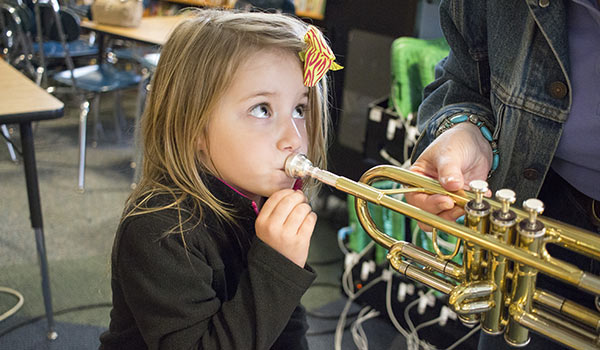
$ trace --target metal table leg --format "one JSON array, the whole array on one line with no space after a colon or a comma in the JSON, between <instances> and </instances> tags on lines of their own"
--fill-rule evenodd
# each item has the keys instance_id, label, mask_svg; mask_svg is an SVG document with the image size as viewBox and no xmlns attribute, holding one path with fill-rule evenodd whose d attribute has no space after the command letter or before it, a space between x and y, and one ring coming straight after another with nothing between
<instances>
[{"instance_id":1,"label":"metal table leg","mask_svg":"<svg viewBox=\"0 0 600 350\"><path fill-rule=\"evenodd\" d=\"M53 340L57 338L57 334L55 328L52 305L48 267L45 243L40 199L35 156L33 136L30 122L20 123L21 144L22 143L24 166L26 181L31 224L35 234L37 252L39 259L42 280L41 282L48 328L47 338Z\"/></svg>"}]
</instances>

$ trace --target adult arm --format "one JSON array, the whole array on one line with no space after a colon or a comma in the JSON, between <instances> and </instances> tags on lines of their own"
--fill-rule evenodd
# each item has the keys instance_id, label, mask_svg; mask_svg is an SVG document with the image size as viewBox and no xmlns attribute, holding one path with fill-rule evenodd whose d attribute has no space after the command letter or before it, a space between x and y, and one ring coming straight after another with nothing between
<instances>
[{"instance_id":1,"label":"adult arm","mask_svg":"<svg viewBox=\"0 0 600 350\"><path fill-rule=\"evenodd\" d=\"M454 191L464 188L472 179L486 179L492 163L492 151L490 145L481 134L478 128L468 122L462 123L439 135L438 131L441 125L450 117L461 114L476 115L491 131L495 130L497 122L491 110L489 98L490 89L489 65L487 53L486 8L486 1L443 1L440 6L440 21L447 41L451 49L449 55L436 66L436 80L425 88L423 101L418 111L418 124L421 135L415 148L411 170L439 180L442 186L447 190ZM448 219L454 220L463 213L449 197L438 195L415 194L407 196L407 202Z\"/></svg>"}]
</instances>

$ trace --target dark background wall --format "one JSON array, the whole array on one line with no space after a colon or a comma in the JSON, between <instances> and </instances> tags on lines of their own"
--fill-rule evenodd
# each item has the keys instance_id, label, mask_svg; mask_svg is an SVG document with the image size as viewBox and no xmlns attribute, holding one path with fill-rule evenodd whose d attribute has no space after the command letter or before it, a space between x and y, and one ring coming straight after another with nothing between
<instances>
[{"instance_id":1,"label":"dark background wall","mask_svg":"<svg viewBox=\"0 0 600 350\"><path fill-rule=\"evenodd\" d=\"M332 73L332 104L331 113L335 130L333 142L329 152L329 168L338 174L357 180L361 174L373 165L365 161L362 152L369 103L389 93L390 83L390 46L393 40L402 36L416 36L417 13L419 0L327 0L326 7L325 20L313 23L322 28L330 43L339 63L346 68Z\"/></svg>"}]
</instances>

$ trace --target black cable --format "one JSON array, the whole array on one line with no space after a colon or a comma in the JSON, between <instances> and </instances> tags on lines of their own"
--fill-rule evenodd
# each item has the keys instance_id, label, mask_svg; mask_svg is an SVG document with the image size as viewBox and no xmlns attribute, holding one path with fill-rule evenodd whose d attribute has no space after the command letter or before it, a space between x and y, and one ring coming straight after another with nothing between
<instances>
[{"instance_id":1,"label":"black cable","mask_svg":"<svg viewBox=\"0 0 600 350\"><path fill-rule=\"evenodd\" d=\"M112 307L112 303L99 303L97 304L83 305L65 309L54 312L54 315L57 316L68 313L77 311L81 311L90 309L108 307ZM38 316L15 325L0 333L0 338L20 328L46 318L45 314Z\"/></svg>"},{"instance_id":2,"label":"black cable","mask_svg":"<svg viewBox=\"0 0 600 350\"><path fill-rule=\"evenodd\" d=\"M336 328L332 328L334 329L322 330L324 331L310 332L310 331L306 333L306 336L317 336L321 335L332 334L336 332ZM352 324L355 321L347 322L343 329L344 330L348 329Z\"/></svg>"},{"instance_id":3,"label":"black cable","mask_svg":"<svg viewBox=\"0 0 600 350\"><path fill-rule=\"evenodd\" d=\"M329 315L315 311L308 311L307 309L307 315L315 318L326 319L339 319L340 314L334 315ZM356 312L348 315L348 317L353 317L358 315L358 312Z\"/></svg>"},{"instance_id":4,"label":"black cable","mask_svg":"<svg viewBox=\"0 0 600 350\"><path fill-rule=\"evenodd\" d=\"M339 314L334 315L330 315L318 312L319 311L313 311L307 310L306 312L308 316L315 317L313 318L328 319L339 319ZM312 284L312 287L330 287L338 289L342 286L339 285L334 283L322 282L316 282ZM359 314L358 313L357 311L356 313L352 313L347 316L349 317L353 317Z\"/></svg>"},{"instance_id":5,"label":"black cable","mask_svg":"<svg viewBox=\"0 0 600 350\"><path fill-rule=\"evenodd\" d=\"M343 261L344 257L342 256L340 256L340 257L328 260L312 262L309 261L308 264L311 265L319 266L320 265L329 265Z\"/></svg>"},{"instance_id":6,"label":"black cable","mask_svg":"<svg viewBox=\"0 0 600 350\"><path fill-rule=\"evenodd\" d=\"M327 282L316 282L312 283L311 287L325 287L338 288L338 290L341 286L341 285L333 283Z\"/></svg>"}]
</instances>

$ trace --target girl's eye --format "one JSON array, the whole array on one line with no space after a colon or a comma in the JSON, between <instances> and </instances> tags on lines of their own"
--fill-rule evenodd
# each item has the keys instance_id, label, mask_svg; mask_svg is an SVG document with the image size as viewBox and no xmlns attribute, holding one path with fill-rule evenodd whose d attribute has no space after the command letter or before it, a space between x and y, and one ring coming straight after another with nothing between
<instances>
[{"instance_id":1,"label":"girl's eye","mask_svg":"<svg viewBox=\"0 0 600 350\"><path fill-rule=\"evenodd\" d=\"M271 116L271 112L266 104L259 104L252 108L249 113L252 116L256 118L263 119L269 118Z\"/></svg>"},{"instance_id":2,"label":"girl's eye","mask_svg":"<svg viewBox=\"0 0 600 350\"><path fill-rule=\"evenodd\" d=\"M292 117L295 119L305 119L306 107L307 106L301 105L299 106L298 106L294 109Z\"/></svg>"}]
</instances>

